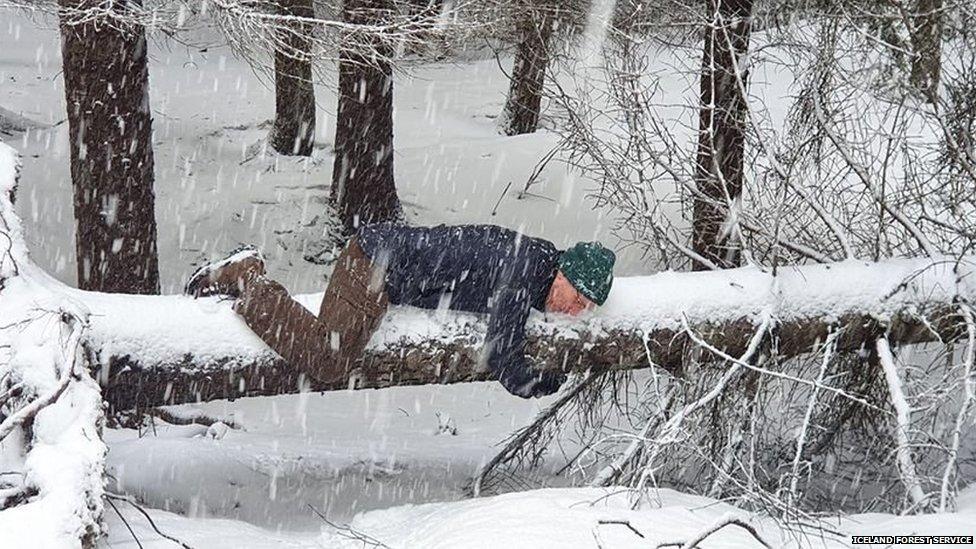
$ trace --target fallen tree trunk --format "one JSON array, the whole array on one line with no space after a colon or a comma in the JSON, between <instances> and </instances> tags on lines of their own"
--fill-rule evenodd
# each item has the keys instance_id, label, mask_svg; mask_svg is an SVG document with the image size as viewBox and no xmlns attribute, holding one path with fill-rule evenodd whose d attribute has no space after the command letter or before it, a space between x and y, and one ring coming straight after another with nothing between
<instances>
[{"instance_id":1,"label":"fallen tree trunk","mask_svg":"<svg viewBox=\"0 0 976 549\"><path fill-rule=\"evenodd\" d=\"M957 283L970 261L907 259L875 263L853 262L784 268L775 276L753 268L694 273L662 273L651 276L618 279L608 303L592 316L575 321L564 318L544 320L540 314L529 320L527 354L538 368L572 370L592 368L640 369L651 364L678 373L689 352L701 352L681 326L684 318L695 334L733 357L741 354L759 322L768 315L773 319L779 356L796 356L815 349L831 330L844 328L837 342L838 350L857 350L886 332L892 344L917 343L954 338L959 330L954 301L976 293L970 286ZM406 307L392 309L374 338L360 367L343 379L328 384L305 379L256 338L231 310L229 301L210 298L196 300L182 296L122 296L70 290L70 294L92 311L86 343L107 401L115 410L246 396L419 384L448 383L490 379L480 360L485 325L480 316L444 311L424 311ZM297 297L310 310L317 310L321 293Z\"/></svg>"}]
</instances>

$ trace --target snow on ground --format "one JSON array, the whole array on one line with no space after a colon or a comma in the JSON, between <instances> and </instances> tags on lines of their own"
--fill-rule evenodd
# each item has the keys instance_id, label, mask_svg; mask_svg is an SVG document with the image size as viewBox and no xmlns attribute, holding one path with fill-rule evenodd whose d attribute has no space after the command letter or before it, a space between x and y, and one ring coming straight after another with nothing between
<instances>
[{"instance_id":1,"label":"snow on ground","mask_svg":"<svg viewBox=\"0 0 976 549\"><path fill-rule=\"evenodd\" d=\"M910 517L870 514L825 519L825 526L844 535L824 542L819 531L799 540L773 522L707 498L663 490L633 512L629 495L619 491L550 488L473 500L463 499L465 484L510 432L529 421L550 399L531 401L514 398L492 382L430 387L410 387L252 398L167 408L178 416L207 416L240 426L236 429L160 425L155 429L107 431L109 490L132 494L152 508L163 532L180 537L195 547L363 547L362 542L346 539L350 531L324 525L316 511L338 526L346 525L394 548L475 547L547 548L654 547L660 542L686 538L730 513L753 520L773 547L847 547L850 535L976 535L976 488L959 495L959 513ZM734 527L703 546L715 548L759 547ZM126 529L110 510L108 547L135 547ZM146 525L142 516L122 503L120 510L132 523ZM543 465L550 472L566 461L556 452ZM602 521L629 521L645 538L637 537L626 525L598 523ZM143 542L154 538L144 525L137 533ZM577 448L568 440L560 450L572 456ZM227 522L228 516L248 523Z\"/></svg>"},{"instance_id":2,"label":"snow on ground","mask_svg":"<svg viewBox=\"0 0 976 549\"><path fill-rule=\"evenodd\" d=\"M901 517L876 513L824 520L824 529L804 532L786 528L770 519L759 519L728 504L711 499L663 489L653 492L651 498L634 508L630 494L623 488L563 488L528 491L460 502L411 505L363 513L348 524L321 524L321 533L282 533L225 520L187 518L154 509L151 514L160 531L195 546L215 549L244 547L321 548L349 549L367 547L454 549L501 547L512 549L586 548L643 549L670 542L682 542L733 517L752 525L768 544L777 548L828 548L851 547L851 535L949 535L972 536L976 527L976 492L963 493L960 512L937 515ZM699 546L705 549L755 549L762 545L743 529L729 525L715 533ZM146 549L172 547L171 542L159 538L140 514L122 504L120 510ZM133 548L137 546L116 513L108 513L109 537L102 546L114 548ZM857 547L892 547L883 543ZM922 544L910 547L936 547Z\"/></svg>"},{"instance_id":3,"label":"snow on ground","mask_svg":"<svg viewBox=\"0 0 976 549\"><path fill-rule=\"evenodd\" d=\"M394 547L455 548L502 547L546 548L570 547L639 548L655 547L663 543L684 541L730 517L738 517L753 524L763 538L773 547L846 547L850 541L849 534L905 534L910 533L972 535L976 509L940 517L937 528L930 517L899 518L888 515L856 516L837 523L826 522L828 528L838 528L844 536L831 536L818 532L802 537L783 529L770 519L756 519L731 505L709 498L663 489L652 492L652 501L643 501L635 507L630 493L622 488L536 490L450 504L407 506L367 513L356 518L349 527ZM760 547L759 543L743 529L727 526L700 546L704 548L743 549ZM343 534L328 531L322 536L330 547L356 547L350 540L344 545L335 543Z\"/></svg>"},{"instance_id":4,"label":"snow on ground","mask_svg":"<svg viewBox=\"0 0 976 549\"><path fill-rule=\"evenodd\" d=\"M510 396L494 382L427 387L398 387L382 390L344 391L241 399L167 408L181 415L206 415L241 427L213 436L205 426L161 426L138 433L134 430L107 430L109 489L135 495L149 505L200 517L233 517L270 528L316 529L320 522L308 505L342 522L360 511L400 504L461 498L464 486L508 434L531 420L550 399L525 400Z\"/></svg>"}]
</instances>

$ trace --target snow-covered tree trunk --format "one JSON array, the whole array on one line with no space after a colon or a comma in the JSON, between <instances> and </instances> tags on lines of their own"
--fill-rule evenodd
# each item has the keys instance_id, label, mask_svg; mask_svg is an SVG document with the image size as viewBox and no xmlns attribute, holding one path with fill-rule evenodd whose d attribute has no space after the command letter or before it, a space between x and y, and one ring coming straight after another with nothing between
<instances>
[{"instance_id":1,"label":"snow-covered tree trunk","mask_svg":"<svg viewBox=\"0 0 976 549\"><path fill-rule=\"evenodd\" d=\"M64 79L67 108L76 229L77 275L79 287L96 291L150 294L159 292L159 283L155 212L154 167L145 28L126 17L127 4L123 2L102 2L98 0L59 0ZM116 13L109 17L103 10Z\"/></svg>"},{"instance_id":2,"label":"snow-covered tree trunk","mask_svg":"<svg viewBox=\"0 0 976 549\"><path fill-rule=\"evenodd\" d=\"M393 117L393 84L390 46L376 37L351 34L340 55L338 103L335 138L335 158L332 178L331 199L338 211L345 230L350 233L360 226L374 222L397 219L401 211L394 180ZM380 24L391 8L386 0L345 0L343 7L343 18L346 22L361 25Z\"/></svg>"},{"instance_id":3,"label":"snow-covered tree trunk","mask_svg":"<svg viewBox=\"0 0 976 549\"><path fill-rule=\"evenodd\" d=\"M276 108L274 123L269 139L270 144L278 153L286 155L309 156L313 151L316 113L311 59L310 25L295 22L284 27L278 31L280 45L274 53ZM279 0L278 7L281 16L314 17L312 0Z\"/></svg>"},{"instance_id":4,"label":"snow-covered tree trunk","mask_svg":"<svg viewBox=\"0 0 976 549\"><path fill-rule=\"evenodd\" d=\"M752 0L708 0L701 73L700 92L701 97L695 183L702 196L695 197L693 211L693 249L700 256L719 267L731 267L739 264L737 239L731 219L736 215L743 187L745 131L748 117L746 99L742 92L748 84L747 56L751 31ZM707 269L708 265L696 261L695 269Z\"/></svg>"},{"instance_id":5,"label":"snow-covered tree trunk","mask_svg":"<svg viewBox=\"0 0 976 549\"><path fill-rule=\"evenodd\" d=\"M519 39L510 79L510 86L502 117L503 131L511 136L535 132L539 122L545 78L549 59L550 40L553 30L553 22L544 7L526 14L518 25Z\"/></svg>"}]
</instances>

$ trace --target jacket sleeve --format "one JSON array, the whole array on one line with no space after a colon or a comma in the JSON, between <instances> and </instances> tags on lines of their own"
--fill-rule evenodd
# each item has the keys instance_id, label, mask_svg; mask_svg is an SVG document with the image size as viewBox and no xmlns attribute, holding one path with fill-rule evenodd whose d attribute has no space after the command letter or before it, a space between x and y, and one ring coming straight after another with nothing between
<instances>
[{"instance_id":1,"label":"jacket sleeve","mask_svg":"<svg viewBox=\"0 0 976 549\"><path fill-rule=\"evenodd\" d=\"M537 372L528 365L525 355L525 327L531 306L528 291L518 286L507 286L496 291L491 307L486 341L488 367L511 394L526 398L542 396L556 392L565 379L565 375L560 372Z\"/></svg>"}]
</instances>

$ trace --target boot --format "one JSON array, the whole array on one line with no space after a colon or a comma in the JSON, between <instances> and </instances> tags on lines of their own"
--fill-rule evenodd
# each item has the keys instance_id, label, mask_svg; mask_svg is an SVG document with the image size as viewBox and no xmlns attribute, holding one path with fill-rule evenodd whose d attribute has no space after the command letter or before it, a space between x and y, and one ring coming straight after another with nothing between
<instances>
[{"instance_id":1,"label":"boot","mask_svg":"<svg viewBox=\"0 0 976 549\"><path fill-rule=\"evenodd\" d=\"M245 287L253 280L265 274L265 262L260 252L254 246L244 246L229 254L226 258L201 266L190 277L184 289L184 293L195 297L208 296L217 294L238 297L243 293Z\"/></svg>"}]
</instances>

